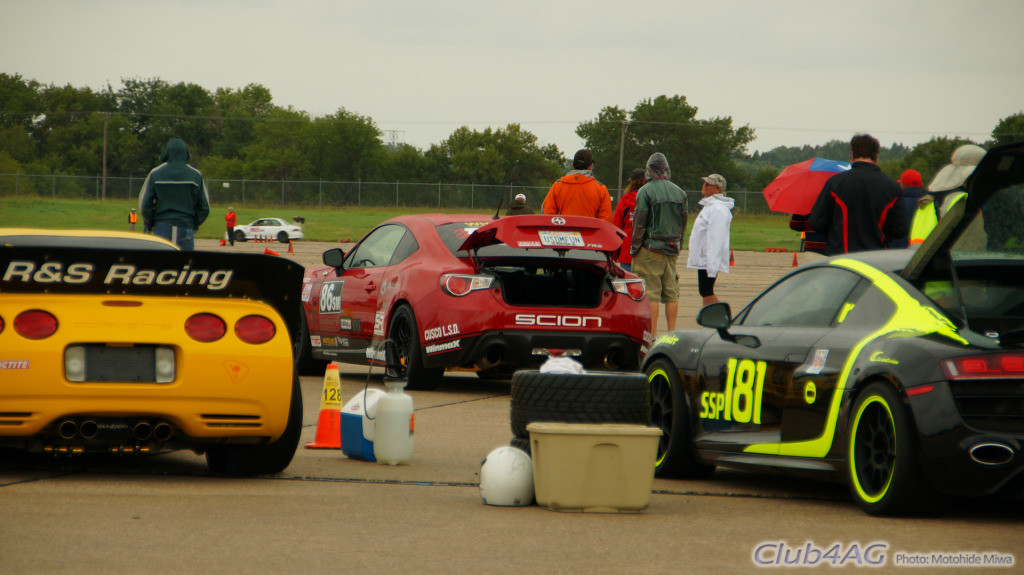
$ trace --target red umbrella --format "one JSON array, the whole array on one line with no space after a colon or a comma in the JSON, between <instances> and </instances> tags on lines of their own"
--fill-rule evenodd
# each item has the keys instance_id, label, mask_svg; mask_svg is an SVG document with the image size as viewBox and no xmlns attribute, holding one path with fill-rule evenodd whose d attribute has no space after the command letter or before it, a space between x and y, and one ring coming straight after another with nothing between
<instances>
[{"instance_id":1,"label":"red umbrella","mask_svg":"<svg viewBox=\"0 0 1024 575\"><path fill-rule=\"evenodd\" d=\"M810 212L826 181L835 174L850 169L851 163L818 158L813 158L806 161L788 166L762 192L771 211L805 215Z\"/></svg>"}]
</instances>

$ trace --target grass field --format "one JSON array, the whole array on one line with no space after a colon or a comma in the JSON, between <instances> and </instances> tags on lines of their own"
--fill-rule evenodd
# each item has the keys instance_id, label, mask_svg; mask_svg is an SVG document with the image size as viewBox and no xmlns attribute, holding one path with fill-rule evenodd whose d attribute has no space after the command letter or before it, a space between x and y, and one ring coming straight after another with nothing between
<instances>
[{"instance_id":1,"label":"grass field","mask_svg":"<svg viewBox=\"0 0 1024 575\"><path fill-rule=\"evenodd\" d=\"M50 229L78 229L127 230L127 216L130 209L137 206L137 202L125 200L59 200L20 197L16 198L0 198L0 209L5 227L32 227ZM246 224L261 217L278 217L290 222L292 216L299 215L305 218L303 229L306 240L334 242L348 240L355 241L381 222L393 216L414 213L435 213L437 209L409 208L374 208L362 207L328 208L293 206L269 206L265 208L246 206L236 210L239 224ZM740 251L763 251L767 248L782 248L793 251L799 248L799 234L789 230L787 214L747 215L740 213L735 215L731 228L731 248ZM208 219L199 229L196 237L213 239L224 237L224 218L228 206L214 206ZM477 213L490 217L494 210L457 210L461 213ZM697 213L691 213L687 224L692 225ZM141 216L136 230L142 231Z\"/></svg>"}]
</instances>

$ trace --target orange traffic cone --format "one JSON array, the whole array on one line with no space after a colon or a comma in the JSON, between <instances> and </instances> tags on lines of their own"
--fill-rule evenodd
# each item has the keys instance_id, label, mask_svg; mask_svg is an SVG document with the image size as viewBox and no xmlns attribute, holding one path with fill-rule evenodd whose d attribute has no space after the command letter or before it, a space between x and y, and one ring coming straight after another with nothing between
<instances>
[{"instance_id":1,"label":"orange traffic cone","mask_svg":"<svg viewBox=\"0 0 1024 575\"><path fill-rule=\"evenodd\" d=\"M797 252L793 252L793 258L792 267L798 267L798 265Z\"/></svg>"},{"instance_id":2,"label":"orange traffic cone","mask_svg":"<svg viewBox=\"0 0 1024 575\"><path fill-rule=\"evenodd\" d=\"M219 243L220 246L225 246L226 244L226 240L222 239L221 239Z\"/></svg>"},{"instance_id":3,"label":"orange traffic cone","mask_svg":"<svg viewBox=\"0 0 1024 575\"><path fill-rule=\"evenodd\" d=\"M292 241L290 240L289 241L288 253L294 253Z\"/></svg>"},{"instance_id":4,"label":"orange traffic cone","mask_svg":"<svg viewBox=\"0 0 1024 575\"><path fill-rule=\"evenodd\" d=\"M730 254L729 265L731 266L735 266L735 263L733 250L730 250Z\"/></svg>"},{"instance_id":5,"label":"orange traffic cone","mask_svg":"<svg viewBox=\"0 0 1024 575\"><path fill-rule=\"evenodd\" d=\"M265 250L264 254L267 255L279 256L280 254L272 250L268 247L266 247Z\"/></svg>"},{"instance_id":6,"label":"orange traffic cone","mask_svg":"<svg viewBox=\"0 0 1024 575\"><path fill-rule=\"evenodd\" d=\"M342 398L339 372L337 364L331 362L325 372L320 412L314 441L304 446L310 449L341 449L341 420Z\"/></svg>"}]
</instances>

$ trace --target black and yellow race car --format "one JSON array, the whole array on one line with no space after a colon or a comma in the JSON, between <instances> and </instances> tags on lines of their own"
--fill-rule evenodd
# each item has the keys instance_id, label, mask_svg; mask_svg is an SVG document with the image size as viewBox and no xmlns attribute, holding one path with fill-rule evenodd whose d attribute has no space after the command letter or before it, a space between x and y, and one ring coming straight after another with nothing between
<instances>
[{"instance_id":1,"label":"black and yellow race car","mask_svg":"<svg viewBox=\"0 0 1024 575\"><path fill-rule=\"evenodd\" d=\"M991 149L966 183L967 198L955 204L918 249L857 253L823 259L795 270L772 285L734 316L725 302L705 306L696 319L703 328L671 332L658 338L642 365L651 385L653 422L665 431L658 451L657 474L663 477L706 477L718 466L757 468L847 482L857 503L868 513L880 515L921 512L943 495L977 496L1000 493L1019 498L1024 491L1024 184L1024 142Z\"/></svg>"}]
</instances>

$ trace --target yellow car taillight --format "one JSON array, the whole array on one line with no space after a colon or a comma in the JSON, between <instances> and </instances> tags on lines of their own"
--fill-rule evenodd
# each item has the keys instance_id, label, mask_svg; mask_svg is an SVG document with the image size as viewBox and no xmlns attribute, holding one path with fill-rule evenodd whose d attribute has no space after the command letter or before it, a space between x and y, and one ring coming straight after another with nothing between
<instances>
[{"instance_id":1,"label":"yellow car taillight","mask_svg":"<svg viewBox=\"0 0 1024 575\"><path fill-rule=\"evenodd\" d=\"M185 330L188 335L196 341L204 342L211 342L219 340L226 332L226 324L222 319L215 315L207 313L201 313L191 316L185 323Z\"/></svg>"},{"instance_id":2,"label":"yellow car taillight","mask_svg":"<svg viewBox=\"0 0 1024 575\"><path fill-rule=\"evenodd\" d=\"M264 343L273 338L276 333L276 327L272 321L262 316L255 315L251 315L242 318L235 324L235 332L238 338L247 343L256 344Z\"/></svg>"},{"instance_id":3,"label":"yellow car taillight","mask_svg":"<svg viewBox=\"0 0 1024 575\"><path fill-rule=\"evenodd\" d=\"M58 322L55 316L48 312L40 310L28 310L15 317L14 324L14 328L17 333L23 337L35 340L44 339L54 334L57 330L58 326Z\"/></svg>"}]
</instances>

